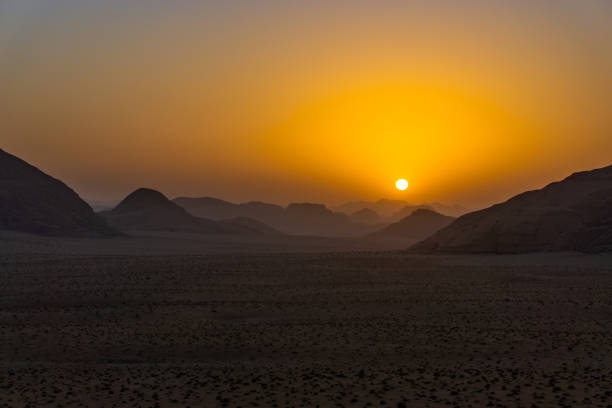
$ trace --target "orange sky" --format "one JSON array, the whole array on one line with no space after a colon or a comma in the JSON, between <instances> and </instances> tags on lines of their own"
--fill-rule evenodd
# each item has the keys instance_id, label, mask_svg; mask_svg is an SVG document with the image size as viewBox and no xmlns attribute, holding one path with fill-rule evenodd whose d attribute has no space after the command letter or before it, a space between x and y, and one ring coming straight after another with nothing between
<instances>
[{"instance_id":1,"label":"orange sky","mask_svg":"<svg viewBox=\"0 0 612 408\"><path fill-rule=\"evenodd\" d=\"M156 188L169 195L210 195L236 201L261 200L276 202L313 201L332 203L358 199L399 198L414 202L437 201L482 207L577 171L612 164L612 118L609 101L612 90L612 7L606 0L588 1L375 1L159 1L143 2L70 0L53 1L10 0L0 3L0 147L27 160L68 183L84 197L99 200L115 200L141 186ZM395 179L408 178L411 187L403 193L394 189Z\"/></svg>"}]
</instances>

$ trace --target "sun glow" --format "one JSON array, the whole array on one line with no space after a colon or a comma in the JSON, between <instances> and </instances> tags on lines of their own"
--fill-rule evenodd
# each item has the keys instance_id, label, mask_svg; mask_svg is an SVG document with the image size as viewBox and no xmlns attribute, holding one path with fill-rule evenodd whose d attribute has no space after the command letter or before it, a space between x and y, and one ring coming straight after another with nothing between
<instances>
[{"instance_id":1,"label":"sun glow","mask_svg":"<svg viewBox=\"0 0 612 408\"><path fill-rule=\"evenodd\" d=\"M2 148L26 157L56 175L74 174L66 181L84 196L112 200L143 184L153 185L170 195L211 195L234 201L331 202L401 197L409 192L411 202L458 202L481 208L577 170L608 165L612 142L608 101L612 83L612 16L606 2L565 2L551 12L544 2L455 2L436 0L428 2L240 2L240 6L216 2L186 2L179 8L172 2L154 2L155 6L131 2L129 10L116 19L116 1L94 2L65 1L50 9L43 0L0 2L0 127ZM394 188L399 177L411 178L406 192ZM52 137L56 150L39 149Z\"/></svg>"},{"instance_id":2,"label":"sun glow","mask_svg":"<svg viewBox=\"0 0 612 408\"><path fill-rule=\"evenodd\" d=\"M329 185L332 192L340 189L354 196L380 197L390 194L391 181L403 174L419 174L419 186L409 186L412 200L427 201L441 195L459 194L469 186L514 168L525 160L536 148L539 140L530 122L517 117L490 99L476 92L455 88L448 88L431 83L423 84L404 84L400 82L342 89L294 107L289 114L264 130L256 146L267 166L281 168L290 179L312 180Z\"/></svg>"},{"instance_id":3,"label":"sun glow","mask_svg":"<svg viewBox=\"0 0 612 408\"><path fill-rule=\"evenodd\" d=\"M404 179L400 179L396 181L395 185L398 190L403 191L407 189L409 185L408 181Z\"/></svg>"}]
</instances>

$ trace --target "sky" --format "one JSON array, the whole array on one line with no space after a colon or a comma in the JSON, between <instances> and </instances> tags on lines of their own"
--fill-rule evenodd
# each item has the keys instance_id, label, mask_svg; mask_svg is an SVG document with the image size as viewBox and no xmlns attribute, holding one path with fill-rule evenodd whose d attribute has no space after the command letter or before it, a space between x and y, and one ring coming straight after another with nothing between
<instances>
[{"instance_id":1,"label":"sky","mask_svg":"<svg viewBox=\"0 0 612 408\"><path fill-rule=\"evenodd\" d=\"M169 196L213 196L239 202L257 200L281 203L309 201L335 204L351 200L402 199L415 203L436 201L479 208L501 201L525 190L539 188L574 172L612 165L612 2L605 0L546 0L310 1L234 0L230 1L160 0L0 0L0 147L71 185L84 199L116 201L138 187L156 188ZM396 179L406 178L411 186L403 193L395 189Z\"/></svg>"}]
</instances>

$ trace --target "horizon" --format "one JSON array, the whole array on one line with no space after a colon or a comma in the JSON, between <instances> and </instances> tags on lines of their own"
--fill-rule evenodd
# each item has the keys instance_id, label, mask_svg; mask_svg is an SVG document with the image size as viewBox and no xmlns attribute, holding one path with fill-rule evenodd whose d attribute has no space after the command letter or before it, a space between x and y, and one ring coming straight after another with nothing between
<instances>
[{"instance_id":1,"label":"horizon","mask_svg":"<svg viewBox=\"0 0 612 408\"><path fill-rule=\"evenodd\" d=\"M308 201L292 201L285 203L272 202L255 199L244 201L233 201L227 200L222 197L200 196L181 196L171 197L164 194L170 201L182 198L209 199L214 199L237 205L241 204L258 203L262 203L276 205L285 208L292 204L321 204L330 210L337 212L343 212L348 215L351 215L351 212L343 211L338 208L344 205L362 203L374 203L386 201L398 202L410 206L440 205L462 209L465 214L475 211L480 210L480 208L470 208L454 203L430 202L415 203L403 200L394 200L383 198L376 200L358 200L335 203ZM115 207L131 193L119 199L104 201L100 201L81 196L81 199L91 206L95 211L97 207ZM440 211L435 211L447 216L448 214L444 214ZM379 213L373 209L368 207L364 207L372 210Z\"/></svg>"},{"instance_id":2,"label":"horizon","mask_svg":"<svg viewBox=\"0 0 612 408\"><path fill-rule=\"evenodd\" d=\"M610 166L612 120L607 109L612 80L612 5L604 1L519 1L508 3L474 0L458 4L446 0L406 3L389 0L375 4L367 1L290 3L267 0L257 4L184 1L143 5L115 1L97 2L26 0L0 3L0 130L4 134L2 148L62 180L89 202L118 201L137 188L147 185L170 196L210 196L233 202L263 201L285 205L292 202L317 202L333 207L351 201L401 200L414 204L436 202L476 209L502 202L521 192L541 188L575 172ZM397 179L408 179L409 187L403 192L394 188Z\"/></svg>"},{"instance_id":3,"label":"horizon","mask_svg":"<svg viewBox=\"0 0 612 408\"><path fill-rule=\"evenodd\" d=\"M83 200L93 207L116 206L129 195L139 189L149 189L158 191L171 200L182 198L205 198L218 200L234 204L246 204L256 202L272 204L285 208L291 204L323 204L329 209L337 211L337 208L344 205L362 203L374 204L386 201L391 202L400 202L408 206L433 205L439 205L453 207L465 214L487 208L493 205L503 203L516 196L529 191L539 190L549 185L563 180L568 177L577 173L587 172L608 167L612 167L612 164L598 168L575 171L558 180L550 180L543 185L530 190L526 190L514 193L501 201L492 203L485 207L470 207L463 204L454 202L432 201L415 202L401 198L394 198L384 197L376 199L357 199L338 202L316 201L311 200L301 201L292 200L283 202L268 201L256 198L239 201L228 199L224 197L214 196L204 194L186 195L179 194L174 196L169 195L162 191L149 187L141 186L129 191L122 196L108 199L97 199L84 196L76 190L75 191ZM47 172L34 164L25 160L29 164L30 164L42 171ZM25 159L15 156L20 159Z\"/></svg>"}]
</instances>

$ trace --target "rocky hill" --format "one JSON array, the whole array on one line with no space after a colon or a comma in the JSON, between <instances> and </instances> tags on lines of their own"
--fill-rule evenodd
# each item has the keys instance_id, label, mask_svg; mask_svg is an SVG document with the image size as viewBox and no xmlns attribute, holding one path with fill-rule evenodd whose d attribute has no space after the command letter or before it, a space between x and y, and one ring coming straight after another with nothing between
<instances>
[{"instance_id":1,"label":"rocky hill","mask_svg":"<svg viewBox=\"0 0 612 408\"><path fill-rule=\"evenodd\" d=\"M612 166L605 168L573 174L562 181L553 183L540 190L525 192L501 204L462 216L450 225L419 244L415 245L412 249L431 251L511 253L573 250L589 252L598 252L612 249Z\"/></svg>"},{"instance_id":2,"label":"rocky hill","mask_svg":"<svg viewBox=\"0 0 612 408\"><path fill-rule=\"evenodd\" d=\"M103 218L94 213L93 209L63 182L52 177L22 160L0 149L0 230L12 230L47 235L82 236L109 236L118 235L118 232L110 228Z\"/></svg>"},{"instance_id":3,"label":"rocky hill","mask_svg":"<svg viewBox=\"0 0 612 408\"><path fill-rule=\"evenodd\" d=\"M432 210L424 209L417 209L410 215L405 217L399 221L388 226L372 234L373 237L384 237L409 238L417 240L423 239L431 235L440 229L445 227L455 220L455 218L440 214Z\"/></svg>"},{"instance_id":4,"label":"rocky hill","mask_svg":"<svg viewBox=\"0 0 612 408\"><path fill-rule=\"evenodd\" d=\"M246 218L240 218L231 220L217 221L194 216L182 207L171 201L161 193L152 189L141 188L130 194L112 210L101 213L112 226L123 231L160 231L214 234L268 234L276 231L260 222Z\"/></svg>"}]
</instances>

